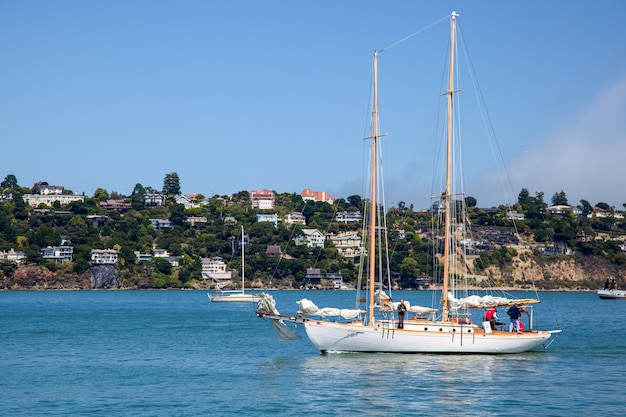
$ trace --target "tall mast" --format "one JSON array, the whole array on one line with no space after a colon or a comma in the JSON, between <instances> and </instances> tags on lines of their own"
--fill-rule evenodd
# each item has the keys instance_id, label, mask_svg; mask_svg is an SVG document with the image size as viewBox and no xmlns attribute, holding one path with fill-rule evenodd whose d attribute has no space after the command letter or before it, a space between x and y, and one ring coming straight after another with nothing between
<instances>
[{"instance_id":1,"label":"tall mast","mask_svg":"<svg viewBox=\"0 0 626 417\"><path fill-rule=\"evenodd\" d=\"M369 263L369 318L368 323L370 327L374 327L374 298L375 276L375 240L376 218L376 198L377 170L377 152L378 130L377 121L378 123L377 96L378 70L378 54L375 50L373 63L374 67L373 93L372 126L372 167L370 213L371 219L369 233L369 251L368 255Z\"/></svg>"},{"instance_id":2,"label":"tall mast","mask_svg":"<svg viewBox=\"0 0 626 417\"><path fill-rule=\"evenodd\" d=\"M442 320L447 322L449 305L448 292L450 273L451 229L451 190L452 156L453 122L452 116L453 108L454 81L453 77L454 71L455 31L457 14L452 11L451 18L450 45L449 72L449 85L447 93L448 114L447 127L447 144L446 177L446 183L444 197L445 220L444 225L444 262L442 294Z\"/></svg>"}]
</instances>

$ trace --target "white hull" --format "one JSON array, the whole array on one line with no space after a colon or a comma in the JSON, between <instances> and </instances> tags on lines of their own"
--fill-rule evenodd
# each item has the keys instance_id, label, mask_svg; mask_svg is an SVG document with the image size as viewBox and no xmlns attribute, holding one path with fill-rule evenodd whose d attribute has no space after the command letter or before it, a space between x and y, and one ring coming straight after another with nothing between
<instances>
[{"instance_id":1,"label":"white hull","mask_svg":"<svg viewBox=\"0 0 626 417\"><path fill-rule=\"evenodd\" d=\"M376 352L399 353L436 353L503 354L529 351L547 342L553 334L560 331L546 331L515 333L496 331L486 334L482 329L472 325L463 325L432 322L420 322L418 326L405 322L405 329L389 329L380 323L375 327L365 327L361 323L347 324L308 320L304 324L308 337L321 352Z\"/></svg>"},{"instance_id":2,"label":"white hull","mask_svg":"<svg viewBox=\"0 0 626 417\"><path fill-rule=\"evenodd\" d=\"M247 294L238 293L234 294L218 294L214 295L208 294L211 302L227 302L250 303L256 303L260 300L261 296L256 294Z\"/></svg>"},{"instance_id":3,"label":"white hull","mask_svg":"<svg viewBox=\"0 0 626 417\"><path fill-rule=\"evenodd\" d=\"M602 299L626 299L626 291L622 290L598 290L597 292L598 296Z\"/></svg>"}]
</instances>

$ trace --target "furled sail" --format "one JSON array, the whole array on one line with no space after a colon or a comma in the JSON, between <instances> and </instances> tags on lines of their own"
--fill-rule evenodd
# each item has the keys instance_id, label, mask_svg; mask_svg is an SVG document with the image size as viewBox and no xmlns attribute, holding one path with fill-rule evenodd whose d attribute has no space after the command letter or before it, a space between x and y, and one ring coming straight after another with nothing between
<instances>
[{"instance_id":1,"label":"furled sail","mask_svg":"<svg viewBox=\"0 0 626 417\"><path fill-rule=\"evenodd\" d=\"M364 313L364 311L357 309L343 309L335 308L331 307L319 308L311 301L305 298L297 302L300 307L299 312L300 314L313 315L322 317L339 316L347 320L353 319L359 316L359 314Z\"/></svg>"},{"instance_id":2,"label":"furled sail","mask_svg":"<svg viewBox=\"0 0 626 417\"><path fill-rule=\"evenodd\" d=\"M515 304L520 305L536 304L540 302L538 299L511 299L504 297L497 297L489 295L481 296L474 295L458 299L455 298L452 293L448 293L448 297L451 309L455 310L471 308L481 308L503 306L511 306Z\"/></svg>"}]
</instances>

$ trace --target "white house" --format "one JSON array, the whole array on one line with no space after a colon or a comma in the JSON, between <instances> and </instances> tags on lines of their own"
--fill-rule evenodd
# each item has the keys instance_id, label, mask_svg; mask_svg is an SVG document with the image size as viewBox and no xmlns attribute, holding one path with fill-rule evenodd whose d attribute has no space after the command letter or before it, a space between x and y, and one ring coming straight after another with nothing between
<instances>
[{"instance_id":1,"label":"white house","mask_svg":"<svg viewBox=\"0 0 626 417\"><path fill-rule=\"evenodd\" d=\"M333 244L338 251L338 254L344 257L349 258L354 258L360 256L362 251L362 239L357 233L353 232L349 232L336 235L329 236L329 238L333 243Z\"/></svg>"},{"instance_id":2,"label":"white house","mask_svg":"<svg viewBox=\"0 0 626 417\"><path fill-rule=\"evenodd\" d=\"M204 279L211 280L217 283L224 284L230 281L232 277L232 271L227 271L226 269L227 265L226 264L221 257L215 257L211 258L202 258L202 276Z\"/></svg>"},{"instance_id":3,"label":"white house","mask_svg":"<svg viewBox=\"0 0 626 417\"><path fill-rule=\"evenodd\" d=\"M73 257L73 247L69 246L50 246L41 249L42 257L47 260L51 261L55 263L59 263L72 261Z\"/></svg>"},{"instance_id":4,"label":"white house","mask_svg":"<svg viewBox=\"0 0 626 417\"><path fill-rule=\"evenodd\" d=\"M325 237L319 230L315 229L302 229L303 234L299 235L294 238L296 245L300 246L301 245L306 244L307 247L324 248Z\"/></svg>"},{"instance_id":5,"label":"white house","mask_svg":"<svg viewBox=\"0 0 626 417\"><path fill-rule=\"evenodd\" d=\"M306 219L304 215L300 212L290 212L285 218L285 224L297 224L306 225Z\"/></svg>"},{"instance_id":6,"label":"white house","mask_svg":"<svg viewBox=\"0 0 626 417\"><path fill-rule=\"evenodd\" d=\"M111 249L93 249L91 252L91 260L93 264L115 264L118 260L119 253L115 250Z\"/></svg>"},{"instance_id":7,"label":"white house","mask_svg":"<svg viewBox=\"0 0 626 417\"><path fill-rule=\"evenodd\" d=\"M256 221L260 223L263 222L268 222L273 223L276 227L278 223L278 215L276 214L257 214L256 217Z\"/></svg>"},{"instance_id":8,"label":"white house","mask_svg":"<svg viewBox=\"0 0 626 417\"><path fill-rule=\"evenodd\" d=\"M341 223L345 223L360 222L362 219L361 213L359 211L351 212L345 211L341 211L343 212L337 212L335 218L336 221Z\"/></svg>"},{"instance_id":9,"label":"white house","mask_svg":"<svg viewBox=\"0 0 626 417\"><path fill-rule=\"evenodd\" d=\"M274 207L275 196L273 191L264 189L265 190L254 190L250 191L250 195L251 207L263 210L269 209L273 209Z\"/></svg>"}]
</instances>

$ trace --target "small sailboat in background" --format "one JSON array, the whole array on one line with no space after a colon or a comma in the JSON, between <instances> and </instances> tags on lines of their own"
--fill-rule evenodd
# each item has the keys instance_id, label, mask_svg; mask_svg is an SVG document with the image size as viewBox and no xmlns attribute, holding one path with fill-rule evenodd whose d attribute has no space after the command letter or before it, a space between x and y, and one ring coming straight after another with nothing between
<instances>
[{"instance_id":1,"label":"small sailboat in background","mask_svg":"<svg viewBox=\"0 0 626 417\"><path fill-rule=\"evenodd\" d=\"M455 36L457 14L453 12L451 17L448 91L443 95L447 96L446 174L446 182L443 193L439 196L441 204L437 217L443 219L443 248L436 252L443 271L440 306L434 308L409 305L407 314L413 315L399 327L395 316L399 304L383 291L390 288L389 271L382 263L389 258L383 252L386 248L386 244L375 244L387 235L387 228L383 215L379 213L384 205L378 199L377 161L379 140L377 99L378 77L378 52L374 52L372 127L371 184L368 217L370 221L368 226L363 229L368 235L367 263L362 257L362 265L367 264L368 279L365 285L368 295L362 299L357 291L356 309L319 308L311 301L306 299L300 300L298 314L290 316L280 315L270 294L264 294L257 307L257 316L270 319L280 339L294 339L294 335L288 332L285 322L292 322L303 326L309 339L322 353L333 352L439 353L471 353L500 354L525 352L546 344L560 330L542 331L532 330L532 305L540 302L536 299L514 299L492 296L455 298L454 293L459 290L454 280L462 269L452 265L464 255L462 244L456 236L459 230L464 230L461 223L466 217L457 213L457 208L464 206L457 199L460 194L451 187L454 94L458 92L454 84ZM488 322L477 325L472 322L468 309L515 305L530 310L530 328L525 331L509 332L490 328ZM367 300L368 304L363 308L360 303Z\"/></svg>"},{"instance_id":2,"label":"small sailboat in background","mask_svg":"<svg viewBox=\"0 0 626 417\"><path fill-rule=\"evenodd\" d=\"M242 225L241 230L242 234L241 241L241 251L242 253L241 258L242 262L241 271L241 290L235 290L223 291L219 289L217 293L213 294L209 293L207 294L211 302L226 302L249 303L258 303L261 298L261 295L257 293L245 293L245 240L244 229Z\"/></svg>"}]
</instances>

